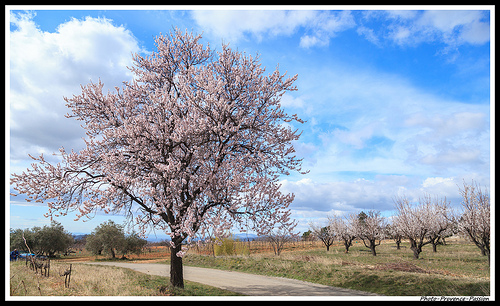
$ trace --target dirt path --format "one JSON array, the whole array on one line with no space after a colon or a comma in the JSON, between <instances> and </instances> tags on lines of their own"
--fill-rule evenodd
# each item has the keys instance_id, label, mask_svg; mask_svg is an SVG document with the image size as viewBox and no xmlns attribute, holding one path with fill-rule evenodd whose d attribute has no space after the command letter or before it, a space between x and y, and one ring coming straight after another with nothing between
<instances>
[{"instance_id":1,"label":"dirt path","mask_svg":"<svg viewBox=\"0 0 500 306\"><path fill-rule=\"evenodd\" d=\"M219 270L214 269L184 266L184 279L252 296L362 296L377 295L372 293L317 284L291 279L250 274L246 273ZM162 276L169 276L170 266L165 264L146 263L111 262L84 262L86 264L109 265L132 269L144 273Z\"/></svg>"}]
</instances>

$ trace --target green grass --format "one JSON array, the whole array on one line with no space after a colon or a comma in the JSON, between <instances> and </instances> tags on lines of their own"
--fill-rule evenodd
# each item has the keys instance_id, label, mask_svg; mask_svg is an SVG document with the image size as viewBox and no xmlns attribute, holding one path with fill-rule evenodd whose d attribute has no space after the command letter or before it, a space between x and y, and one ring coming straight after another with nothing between
<instances>
[{"instance_id":1,"label":"green grass","mask_svg":"<svg viewBox=\"0 0 500 306\"><path fill-rule=\"evenodd\" d=\"M349 254L345 254L342 246L332 246L329 252L322 248L284 252L281 256L275 256L271 253L216 257L196 255L189 253L182 259L185 265L205 267L298 279L327 285L366 291L384 295L401 296L419 296L423 295L442 296L481 296L490 294L490 270L487 259L474 245L454 241L445 246L438 246L438 252L434 253L431 246L425 246L419 260L414 260L408 244L403 242L401 250L396 250L393 243L385 243L377 247L377 257L372 256L369 250L359 243L351 247ZM73 274L70 288L64 288L64 278L59 276L58 272L68 267L69 263L53 261L50 278L36 275L21 262L10 263L10 294L20 296L56 295L85 296L159 296L165 295L206 296L238 295L232 292L192 282L185 281L185 289L170 288L168 277L153 276L122 268L106 266L92 266L73 263Z\"/></svg>"},{"instance_id":2,"label":"green grass","mask_svg":"<svg viewBox=\"0 0 500 306\"><path fill-rule=\"evenodd\" d=\"M396 250L393 243L386 243L377 247L377 256L372 256L369 250L361 244L355 244L350 250L349 254L345 254L342 246L333 246L328 253L325 249L285 252L280 257L269 254L257 254L246 256L231 256L217 257L188 254L184 259L184 265L205 267L298 279L327 285L366 291L385 295L402 296L443 295L490 295L489 269L487 258L481 255L478 249L471 244L451 243L445 246L438 246L438 252L433 254L431 246L424 248L420 259L414 260L407 244L403 243L401 250Z\"/></svg>"},{"instance_id":3,"label":"green grass","mask_svg":"<svg viewBox=\"0 0 500 306\"><path fill-rule=\"evenodd\" d=\"M50 277L44 277L27 268L24 262L10 262L10 296L17 296L131 296L214 296L241 295L233 292L185 280L185 289L173 288L169 285L169 278L165 277L150 275L123 268L108 266L92 266L74 263L72 265L72 275L69 289L64 287L64 277L59 276L59 272L69 267L68 263L52 261Z\"/></svg>"}]
</instances>

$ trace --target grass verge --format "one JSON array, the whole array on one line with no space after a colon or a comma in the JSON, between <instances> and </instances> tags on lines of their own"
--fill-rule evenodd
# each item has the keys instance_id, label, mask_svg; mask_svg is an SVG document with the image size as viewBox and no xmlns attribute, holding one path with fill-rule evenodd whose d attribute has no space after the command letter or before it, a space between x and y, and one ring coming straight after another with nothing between
<instances>
[{"instance_id":1,"label":"grass verge","mask_svg":"<svg viewBox=\"0 0 500 306\"><path fill-rule=\"evenodd\" d=\"M10 262L10 296L17 296L216 296L241 295L233 292L185 280L185 289L172 288L169 284L169 278L165 277L150 275L123 268L107 266L95 266L73 263L71 280L69 289L64 287L64 277L59 276L61 271L69 267L69 263L51 262L50 277L44 277L27 268L24 262Z\"/></svg>"},{"instance_id":2,"label":"grass verge","mask_svg":"<svg viewBox=\"0 0 500 306\"><path fill-rule=\"evenodd\" d=\"M247 256L226 256L216 257L189 254L183 258L185 265L213 268L297 279L327 285L371 292L384 295L399 296L420 296L424 295L445 296L486 296L490 294L489 269L487 259L479 254L478 250L474 246L461 244L450 244L438 247L438 253L433 253L431 247L425 248L420 260L414 260L407 245L403 244L403 249L396 251L392 243L387 243L377 247L377 256L372 256L368 249L358 245L351 247L349 254L345 254L341 246L331 248L329 252L322 249L288 252L278 257L271 254L258 254Z\"/></svg>"}]
</instances>

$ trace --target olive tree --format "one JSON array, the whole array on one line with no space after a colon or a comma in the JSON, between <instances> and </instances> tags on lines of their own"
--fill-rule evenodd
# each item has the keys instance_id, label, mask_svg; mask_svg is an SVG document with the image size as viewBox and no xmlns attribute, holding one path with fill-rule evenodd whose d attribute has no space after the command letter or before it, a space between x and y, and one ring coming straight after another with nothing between
<instances>
[{"instance_id":1,"label":"olive tree","mask_svg":"<svg viewBox=\"0 0 500 306\"><path fill-rule=\"evenodd\" d=\"M16 229L10 231L10 239L11 249L17 248L16 249L28 252L28 248L36 254L41 255L45 254L50 257L54 257L56 253L60 252L62 253L67 251L67 249L71 247L74 241L72 235L65 230L61 223L54 221L52 221L50 225L46 225L42 227L34 227L30 229Z\"/></svg>"},{"instance_id":2,"label":"olive tree","mask_svg":"<svg viewBox=\"0 0 500 306\"><path fill-rule=\"evenodd\" d=\"M126 240L124 231L124 227L118 224L111 220L107 220L109 221L103 223L96 227L92 233L87 236L85 248L89 251L97 255L103 254L102 252L110 254L112 258L115 258L117 250L122 250L126 244Z\"/></svg>"}]
</instances>

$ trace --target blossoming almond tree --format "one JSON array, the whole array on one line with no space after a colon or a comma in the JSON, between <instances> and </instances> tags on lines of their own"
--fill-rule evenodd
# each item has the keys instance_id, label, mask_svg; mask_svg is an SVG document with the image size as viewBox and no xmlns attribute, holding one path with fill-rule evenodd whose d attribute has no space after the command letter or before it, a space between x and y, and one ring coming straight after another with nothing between
<instances>
[{"instance_id":1,"label":"blossoming almond tree","mask_svg":"<svg viewBox=\"0 0 500 306\"><path fill-rule=\"evenodd\" d=\"M412 204L405 196L401 196L394 199L396 214L393 218L393 224L398 227L398 231L402 233L405 238L409 239L410 244L410 248L413 252L414 259L418 259L424 245L431 243L427 238L429 231L433 226L431 213L432 211L431 202L425 200L425 198L420 198L418 205Z\"/></svg>"},{"instance_id":2,"label":"blossoming almond tree","mask_svg":"<svg viewBox=\"0 0 500 306\"><path fill-rule=\"evenodd\" d=\"M334 242L337 237L336 238L337 233L336 233L331 225L331 218L333 217L328 216L328 224L325 226L321 226L320 224L314 223L311 222L309 225L313 235L322 241L326 248L326 251L329 251L330 246L333 245Z\"/></svg>"},{"instance_id":3,"label":"blossoming almond tree","mask_svg":"<svg viewBox=\"0 0 500 306\"><path fill-rule=\"evenodd\" d=\"M371 250L373 256L376 256L376 246L380 245L382 240L386 238L386 228L387 224L385 218L382 216L380 211L369 210L368 214L361 212L358 216L353 229L355 233L356 237L360 238L365 246Z\"/></svg>"},{"instance_id":4,"label":"blossoming almond tree","mask_svg":"<svg viewBox=\"0 0 500 306\"><path fill-rule=\"evenodd\" d=\"M433 200L430 195L424 195L424 201L429 202L431 210L428 215L432 218L431 228L430 226L427 236L428 239L432 245L433 249L433 252L437 252L437 245L440 240L444 239L445 235L450 234L453 223L451 222L452 214L450 203L445 197L440 199L436 196Z\"/></svg>"},{"instance_id":5,"label":"blossoming almond tree","mask_svg":"<svg viewBox=\"0 0 500 306\"><path fill-rule=\"evenodd\" d=\"M285 92L297 90L292 84L298 76L287 78L277 70L266 77L258 59L232 50L227 44L216 52L201 44L200 37L177 29L165 36L160 35L155 40L157 51L148 56L133 55L134 66L129 68L136 78L114 92L104 93L101 81L82 86L82 94L64 99L71 111L67 116L81 121L87 135L85 148L79 152L60 149L62 160L57 164L51 164L42 156L32 158L36 161L31 168L21 174L12 174L11 183L16 191L27 195L28 199L48 203L48 216L66 215L70 211L77 211L77 219L90 216L97 210L112 213L124 212L144 231L151 226L164 231L171 237L171 262L170 281L174 287L183 287L182 254L181 243L211 228L222 234L234 225L243 224L258 233L265 234L278 223L291 223L289 207L294 194L281 194L278 178L293 171L301 172L301 160L296 158L292 144L301 135L286 123L294 121L304 123L295 115L288 115L280 107L280 99Z\"/></svg>"},{"instance_id":6,"label":"blossoming almond tree","mask_svg":"<svg viewBox=\"0 0 500 306\"><path fill-rule=\"evenodd\" d=\"M354 227L357 221L357 216L355 213L351 213L343 217L335 215L329 218L329 226L333 232L335 237L343 242L345 249L345 253L349 253L349 249L352 245L352 241L356 238L355 233Z\"/></svg>"},{"instance_id":7,"label":"blossoming almond tree","mask_svg":"<svg viewBox=\"0 0 500 306\"><path fill-rule=\"evenodd\" d=\"M413 204L404 196L399 197L394 200L397 213L393 218L393 225L400 234L405 238L409 239L410 243L410 247L413 252L414 259L418 259L424 245L433 244L433 251L436 252L436 246L438 239L442 238L452 226L451 217L451 208L449 203L446 198L432 197L428 193L418 199L418 204Z\"/></svg>"},{"instance_id":8,"label":"blossoming almond tree","mask_svg":"<svg viewBox=\"0 0 500 306\"><path fill-rule=\"evenodd\" d=\"M488 257L488 263L490 263L490 235L491 231L490 216L490 200L489 191L486 187L483 191L477 183L473 181L470 185L464 181L463 184L463 189L460 187L460 192L463 198L462 202L463 212L461 216L457 217L458 229L461 234L473 242L481 251L482 255Z\"/></svg>"}]
</instances>

